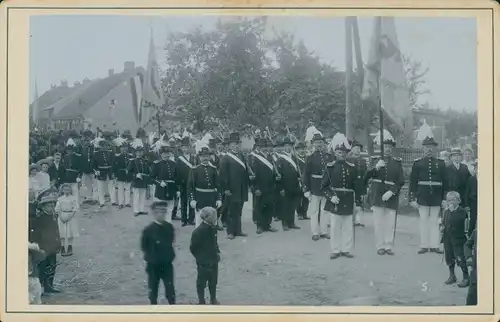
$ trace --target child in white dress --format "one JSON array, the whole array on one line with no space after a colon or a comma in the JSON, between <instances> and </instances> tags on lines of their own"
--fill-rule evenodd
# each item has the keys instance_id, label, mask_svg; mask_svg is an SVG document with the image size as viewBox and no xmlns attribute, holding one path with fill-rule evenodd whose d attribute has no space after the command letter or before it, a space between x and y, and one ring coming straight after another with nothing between
<instances>
[{"instance_id":1,"label":"child in white dress","mask_svg":"<svg viewBox=\"0 0 500 322\"><path fill-rule=\"evenodd\" d=\"M71 256L73 252L72 246L74 238L79 236L75 215L78 209L78 205L76 199L72 194L72 187L68 184L63 184L61 187L62 195L58 199L55 208L56 213L58 213L58 223L61 242L61 256Z\"/></svg>"}]
</instances>

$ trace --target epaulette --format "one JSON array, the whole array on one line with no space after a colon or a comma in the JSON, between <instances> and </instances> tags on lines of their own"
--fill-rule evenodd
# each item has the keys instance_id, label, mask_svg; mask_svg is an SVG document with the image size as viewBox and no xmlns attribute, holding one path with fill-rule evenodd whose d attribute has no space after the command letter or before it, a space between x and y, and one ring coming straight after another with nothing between
<instances>
[{"instance_id":1,"label":"epaulette","mask_svg":"<svg viewBox=\"0 0 500 322\"><path fill-rule=\"evenodd\" d=\"M118 153L115 153L115 156L120 156L122 154Z\"/></svg>"},{"instance_id":2,"label":"epaulette","mask_svg":"<svg viewBox=\"0 0 500 322\"><path fill-rule=\"evenodd\" d=\"M422 160L424 158L421 157L419 158L418 158L414 160L415 162L418 161Z\"/></svg>"},{"instance_id":3,"label":"epaulette","mask_svg":"<svg viewBox=\"0 0 500 322\"><path fill-rule=\"evenodd\" d=\"M332 167L335 163L337 161L333 161L326 164L327 167Z\"/></svg>"},{"instance_id":4,"label":"epaulette","mask_svg":"<svg viewBox=\"0 0 500 322\"><path fill-rule=\"evenodd\" d=\"M351 163L346 161L346 164L350 165L348 166L354 167L355 165Z\"/></svg>"},{"instance_id":5,"label":"epaulette","mask_svg":"<svg viewBox=\"0 0 500 322\"><path fill-rule=\"evenodd\" d=\"M401 162L402 160L402 158L397 157L393 157L394 160Z\"/></svg>"},{"instance_id":6,"label":"epaulette","mask_svg":"<svg viewBox=\"0 0 500 322\"><path fill-rule=\"evenodd\" d=\"M160 162L160 160L156 160L152 163L156 163L155 164Z\"/></svg>"}]
</instances>

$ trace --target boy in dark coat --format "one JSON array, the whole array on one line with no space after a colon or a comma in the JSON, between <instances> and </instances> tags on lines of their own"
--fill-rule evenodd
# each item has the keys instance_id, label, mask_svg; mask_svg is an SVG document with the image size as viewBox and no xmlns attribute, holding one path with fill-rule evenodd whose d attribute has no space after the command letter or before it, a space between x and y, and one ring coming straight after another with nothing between
<instances>
[{"instance_id":1,"label":"boy in dark coat","mask_svg":"<svg viewBox=\"0 0 500 322\"><path fill-rule=\"evenodd\" d=\"M165 288L166 297L170 305L175 304L174 271L172 263L175 258L175 253L173 245L175 238L174 228L171 223L165 221L165 213L167 210L167 201L156 201L151 204L151 209L153 213L155 220L143 230L141 240L141 249L144 255L144 259L146 262L146 272L148 276L148 288L149 292L148 296L150 304L154 305L158 304L157 300L158 296L159 281L162 280Z\"/></svg>"},{"instance_id":2,"label":"boy in dark coat","mask_svg":"<svg viewBox=\"0 0 500 322\"><path fill-rule=\"evenodd\" d=\"M441 225L442 241L444 245L445 259L446 263L449 268L450 274L449 278L445 282L445 284L454 284L457 280L455 274L455 263L462 269L463 277L463 281L457 285L460 287L465 287L469 286L469 276L464 254L464 246L466 241L465 222L467 218L467 214L465 209L459 206L460 202L460 196L458 192L454 191L447 192L447 207L444 211Z\"/></svg>"},{"instance_id":3,"label":"boy in dark coat","mask_svg":"<svg viewBox=\"0 0 500 322\"><path fill-rule=\"evenodd\" d=\"M199 304L206 304L205 299L205 288L208 282L211 304L215 305L219 304L216 295L216 288L218 277L218 263L220 260L220 252L217 241L217 211L211 207L206 207L201 210L200 215L202 222L193 232L191 239L190 250L196 260L198 273L197 277L196 286L199 300Z\"/></svg>"}]
</instances>

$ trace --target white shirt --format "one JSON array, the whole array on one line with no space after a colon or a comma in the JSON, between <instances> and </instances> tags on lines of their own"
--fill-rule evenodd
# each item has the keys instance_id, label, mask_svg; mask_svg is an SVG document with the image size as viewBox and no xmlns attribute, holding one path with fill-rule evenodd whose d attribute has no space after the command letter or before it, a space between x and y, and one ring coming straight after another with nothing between
<instances>
[{"instance_id":1,"label":"white shirt","mask_svg":"<svg viewBox=\"0 0 500 322\"><path fill-rule=\"evenodd\" d=\"M42 190L50 188L50 176L45 172L41 171L39 172L38 172L35 178L36 178L39 184L40 191L41 190Z\"/></svg>"}]
</instances>

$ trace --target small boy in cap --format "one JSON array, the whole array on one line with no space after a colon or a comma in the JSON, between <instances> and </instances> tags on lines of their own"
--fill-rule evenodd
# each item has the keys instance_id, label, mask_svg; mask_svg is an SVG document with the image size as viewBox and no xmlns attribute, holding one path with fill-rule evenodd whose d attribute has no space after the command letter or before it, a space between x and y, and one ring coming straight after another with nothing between
<instances>
[{"instance_id":1,"label":"small boy in cap","mask_svg":"<svg viewBox=\"0 0 500 322\"><path fill-rule=\"evenodd\" d=\"M154 201L150 207L155 220L143 230L141 240L141 249L144 254L144 259L146 262L146 272L148 276L148 288L149 292L148 297L151 305L156 305L158 296L159 280L163 280L167 300L170 305L175 304L174 271L172 263L175 258L175 253L173 245L175 238L175 233L173 225L165 220L165 214L167 210L167 201Z\"/></svg>"},{"instance_id":2,"label":"small boy in cap","mask_svg":"<svg viewBox=\"0 0 500 322\"><path fill-rule=\"evenodd\" d=\"M211 207L205 207L200 210L200 215L202 222L199 226L194 229L191 239L190 250L196 260L197 266L197 277L196 286L199 300L199 304L206 304L205 299L205 288L208 282L211 304L215 305L219 304L216 295L216 288L218 277L218 263L220 260L220 252L217 240L217 212L215 208Z\"/></svg>"}]
</instances>

